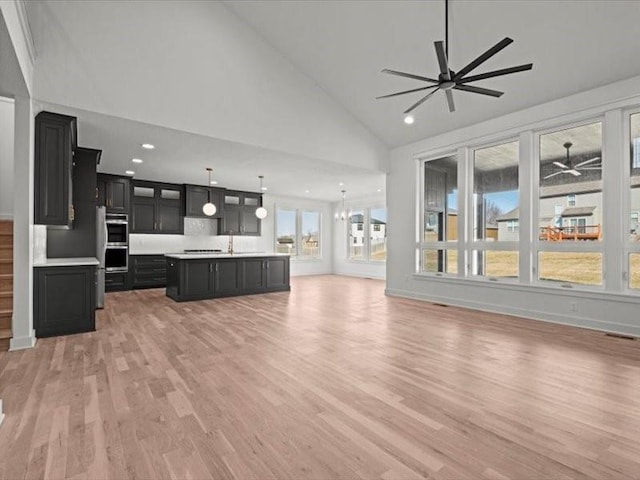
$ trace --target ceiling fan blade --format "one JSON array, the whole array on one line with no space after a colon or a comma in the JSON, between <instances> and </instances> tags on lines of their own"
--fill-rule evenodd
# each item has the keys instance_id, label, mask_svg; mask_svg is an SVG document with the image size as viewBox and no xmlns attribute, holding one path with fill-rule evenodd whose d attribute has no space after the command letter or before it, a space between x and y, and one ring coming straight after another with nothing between
<instances>
[{"instance_id":1,"label":"ceiling fan blade","mask_svg":"<svg viewBox=\"0 0 640 480\"><path fill-rule=\"evenodd\" d=\"M543 179L547 179L563 173L565 173L565 171L563 170L561 170L551 174L544 177L543 178Z\"/></svg>"},{"instance_id":2,"label":"ceiling fan blade","mask_svg":"<svg viewBox=\"0 0 640 480\"><path fill-rule=\"evenodd\" d=\"M563 169L568 169L570 168L566 165L560 162L556 161L554 161L553 164Z\"/></svg>"},{"instance_id":3,"label":"ceiling fan blade","mask_svg":"<svg viewBox=\"0 0 640 480\"><path fill-rule=\"evenodd\" d=\"M591 167L576 167L576 169L580 171L597 170L602 170L602 166L593 166Z\"/></svg>"},{"instance_id":4,"label":"ceiling fan blade","mask_svg":"<svg viewBox=\"0 0 640 480\"><path fill-rule=\"evenodd\" d=\"M383 69L381 73L385 73L403 77L424 81L437 84L439 83L439 80L412 74L393 70L387 69Z\"/></svg>"},{"instance_id":5,"label":"ceiling fan blade","mask_svg":"<svg viewBox=\"0 0 640 480\"><path fill-rule=\"evenodd\" d=\"M448 104L449 110L451 113L455 112L455 108L453 96L453 92L450 90L446 90L445 92Z\"/></svg>"},{"instance_id":6,"label":"ceiling fan blade","mask_svg":"<svg viewBox=\"0 0 640 480\"><path fill-rule=\"evenodd\" d=\"M494 77L515 73L532 69L533 63L497 70L463 78L458 78L459 74L456 75L456 83L461 84Z\"/></svg>"},{"instance_id":7,"label":"ceiling fan blade","mask_svg":"<svg viewBox=\"0 0 640 480\"><path fill-rule=\"evenodd\" d=\"M468 92L481 94L496 97L500 97L505 93L499 91L483 88L466 85L455 85L453 88L457 90L467 91Z\"/></svg>"},{"instance_id":8,"label":"ceiling fan blade","mask_svg":"<svg viewBox=\"0 0 640 480\"><path fill-rule=\"evenodd\" d=\"M404 112L404 114L407 114L419 106L432 96L433 94L439 90L439 88L436 88L417 102Z\"/></svg>"},{"instance_id":9,"label":"ceiling fan blade","mask_svg":"<svg viewBox=\"0 0 640 480\"><path fill-rule=\"evenodd\" d=\"M574 176L580 176L581 174L580 172L574 169L570 169L572 170L561 171L564 173L568 173Z\"/></svg>"},{"instance_id":10,"label":"ceiling fan blade","mask_svg":"<svg viewBox=\"0 0 640 480\"><path fill-rule=\"evenodd\" d=\"M578 167L592 163L600 160L600 157L594 157L594 158L581 162L575 165L575 167Z\"/></svg>"},{"instance_id":11,"label":"ceiling fan blade","mask_svg":"<svg viewBox=\"0 0 640 480\"><path fill-rule=\"evenodd\" d=\"M450 69L449 71L448 63L444 47L444 42L440 41L436 41L434 44L439 65L441 74L445 80L451 80Z\"/></svg>"},{"instance_id":12,"label":"ceiling fan blade","mask_svg":"<svg viewBox=\"0 0 640 480\"><path fill-rule=\"evenodd\" d=\"M510 38L505 36L505 38L492 47L463 68L456 74L455 79L456 81L483 63L514 41Z\"/></svg>"},{"instance_id":13,"label":"ceiling fan blade","mask_svg":"<svg viewBox=\"0 0 640 480\"><path fill-rule=\"evenodd\" d=\"M377 97L376 98L376 99L380 99L393 97L406 94L415 92L429 89L433 88L437 88L437 85L432 85L434 86L430 86L418 88L400 92L398 92L390 94Z\"/></svg>"}]
</instances>

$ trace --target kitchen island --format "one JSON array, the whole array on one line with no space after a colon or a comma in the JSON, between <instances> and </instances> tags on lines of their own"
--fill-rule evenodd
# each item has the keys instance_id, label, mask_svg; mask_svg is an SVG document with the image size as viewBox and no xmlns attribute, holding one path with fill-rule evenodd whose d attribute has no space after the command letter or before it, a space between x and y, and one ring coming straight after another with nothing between
<instances>
[{"instance_id":1,"label":"kitchen island","mask_svg":"<svg viewBox=\"0 0 640 480\"><path fill-rule=\"evenodd\" d=\"M167 276L166 295L177 301L185 301L273 292L290 290L289 277L289 255L270 253L177 253L175 254L166 254Z\"/></svg>"}]
</instances>

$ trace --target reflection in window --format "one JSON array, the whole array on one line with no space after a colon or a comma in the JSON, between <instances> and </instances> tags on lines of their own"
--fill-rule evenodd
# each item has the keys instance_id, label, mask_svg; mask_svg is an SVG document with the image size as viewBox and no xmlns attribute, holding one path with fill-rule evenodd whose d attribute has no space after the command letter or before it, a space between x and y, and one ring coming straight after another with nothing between
<instances>
[{"instance_id":1,"label":"reflection in window","mask_svg":"<svg viewBox=\"0 0 640 480\"><path fill-rule=\"evenodd\" d=\"M541 280L588 285L602 285L603 281L602 262L603 254L594 252L540 252L538 260L539 272L538 278Z\"/></svg>"},{"instance_id":2,"label":"reflection in window","mask_svg":"<svg viewBox=\"0 0 640 480\"><path fill-rule=\"evenodd\" d=\"M296 211L294 210L277 209L276 216L276 253L286 253L292 255L296 255Z\"/></svg>"},{"instance_id":3,"label":"reflection in window","mask_svg":"<svg viewBox=\"0 0 640 480\"><path fill-rule=\"evenodd\" d=\"M425 163L424 182L425 187L424 198L424 242L445 241L457 241L458 237L457 230L457 156L449 156Z\"/></svg>"},{"instance_id":4,"label":"reflection in window","mask_svg":"<svg viewBox=\"0 0 640 480\"><path fill-rule=\"evenodd\" d=\"M369 215L370 231L370 260L386 260L386 248L387 226L387 211L383 208L372 208Z\"/></svg>"},{"instance_id":5,"label":"reflection in window","mask_svg":"<svg viewBox=\"0 0 640 480\"><path fill-rule=\"evenodd\" d=\"M603 204L602 199L602 124L599 122L540 135L539 240L554 242L569 241L598 241L602 239Z\"/></svg>"},{"instance_id":6,"label":"reflection in window","mask_svg":"<svg viewBox=\"0 0 640 480\"><path fill-rule=\"evenodd\" d=\"M348 220L349 230L349 259L365 259L364 244L365 239L364 234L364 210L352 210Z\"/></svg>"},{"instance_id":7,"label":"reflection in window","mask_svg":"<svg viewBox=\"0 0 640 480\"><path fill-rule=\"evenodd\" d=\"M519 221L518 168L518 141L475 150L474 155L474 240L503 241L518 241L518 229L513 227Z\"/></svg>"}]
</instances>

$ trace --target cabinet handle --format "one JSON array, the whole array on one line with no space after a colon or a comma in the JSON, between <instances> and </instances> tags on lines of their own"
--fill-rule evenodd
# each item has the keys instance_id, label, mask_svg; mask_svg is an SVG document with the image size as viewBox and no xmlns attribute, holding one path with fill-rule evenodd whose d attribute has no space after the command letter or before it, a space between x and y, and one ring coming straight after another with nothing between
<instances>
[{"instance_id":1,"label":"cabinet handle","mask_svg":"<svg viewBox=\"0 0 640 480\"><path fill-rule=\"evenodd\" d=\"M269 261L267 261L269 260L265 261L266 268L268 271L269 267Z\"/></svg>"}]
</instances>

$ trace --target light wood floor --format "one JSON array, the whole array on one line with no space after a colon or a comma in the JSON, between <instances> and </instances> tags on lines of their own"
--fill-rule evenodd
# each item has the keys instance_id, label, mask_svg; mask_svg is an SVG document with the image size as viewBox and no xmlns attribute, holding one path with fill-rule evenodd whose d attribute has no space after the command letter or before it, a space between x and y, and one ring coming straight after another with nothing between
<instances>
[{"instance_id":1,"label":"light wood floor","mask_svg":"<svg viewBox=\"0 0 640 480\"><path fill-rule=\"evenodd\" d=\"M0 354L0 397L5 400L6 420L0 428L0 478L75 478L354 479L549 479L640 479L640 342L609 338L600 333L384 296L382 282L333 276L293 278L292 292L178 304L165 297L161 289L109 294L96 333L40 340L35 349Z\"/></svg>"}]
</instances>

